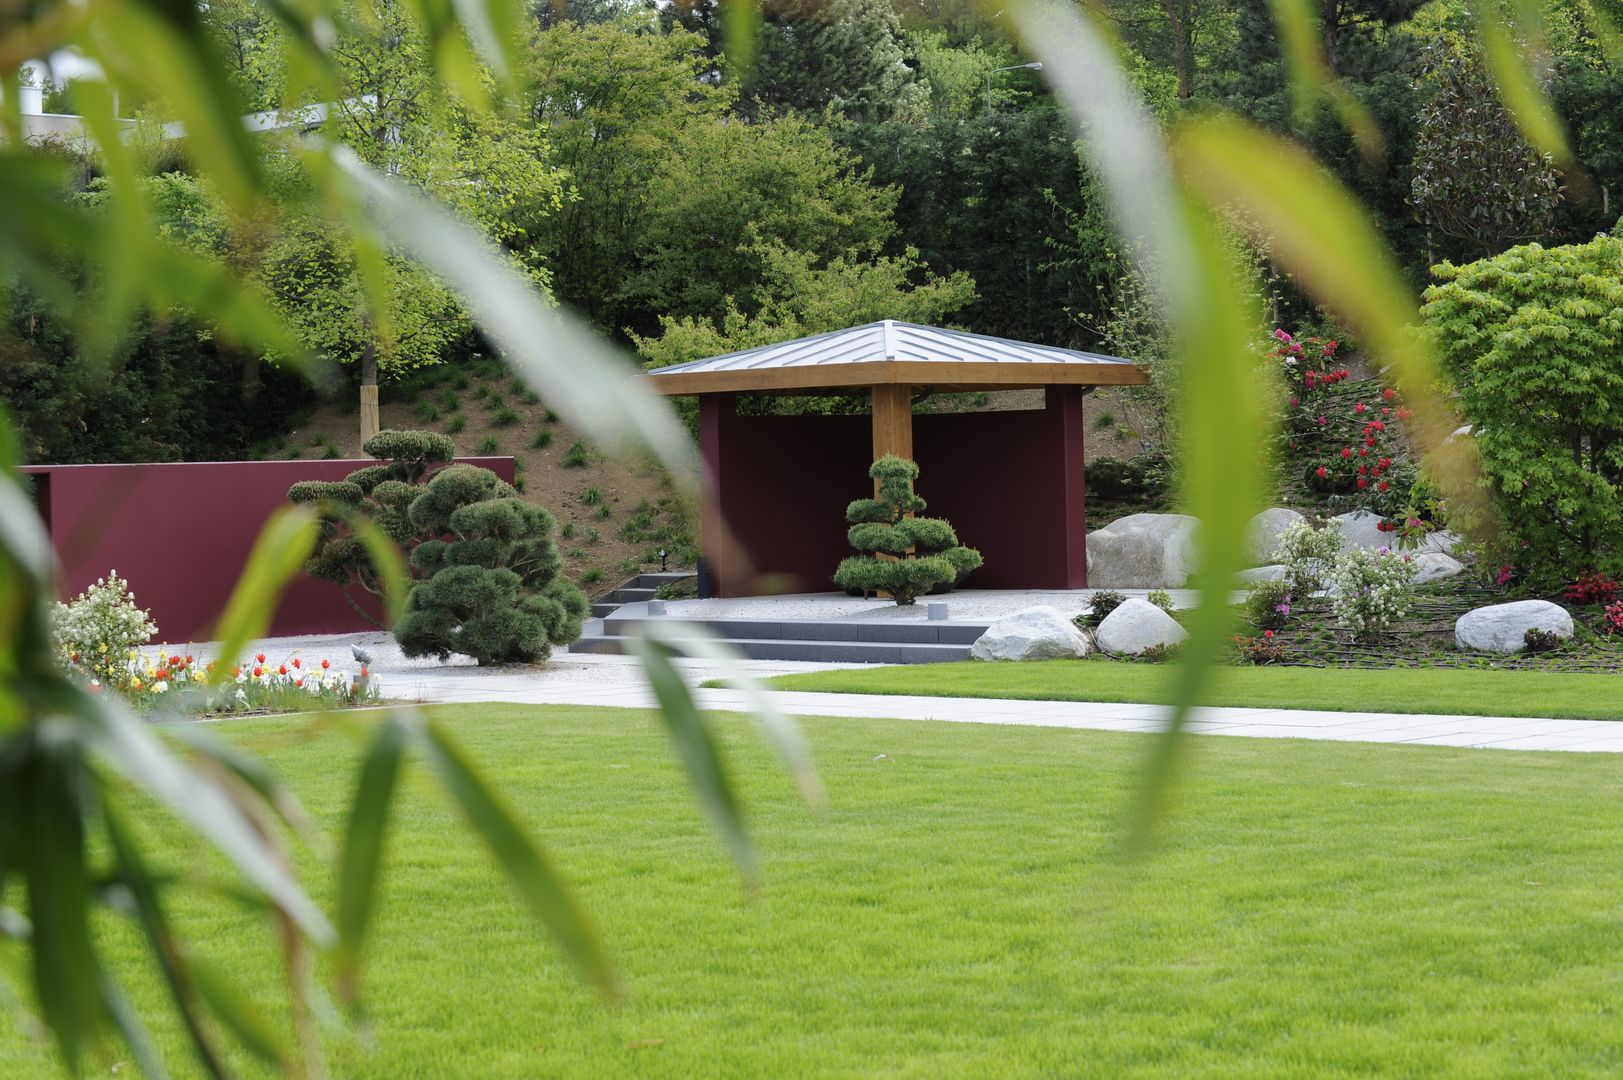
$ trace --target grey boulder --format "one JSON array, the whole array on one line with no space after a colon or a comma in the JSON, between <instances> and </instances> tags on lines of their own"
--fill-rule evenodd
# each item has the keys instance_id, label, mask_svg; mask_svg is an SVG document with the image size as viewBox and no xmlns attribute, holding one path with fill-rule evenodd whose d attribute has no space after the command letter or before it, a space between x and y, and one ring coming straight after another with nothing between
<instances>
[{"instance_id":1,"label":"grey boulder","mask_svg":"<svg viewBox=\"0 0 1623 1080\"><path fill-rule=\"evenodd\" d=\"M1450 555L1434 551L1423 551L1412 558L1414 569L1413 583L1418 585L1452 578L1463 572L1465 566Z\"/></svg>"},{"instance_id":2,"label":"grey boulder","mask_svg":"<svg viewBox=\"0 0 1623 1080\"><path fill-rule=\"evenodd\" d=\"M1187 631L1165 611L1143 599L1130 597L1104 618L1094 633L1100 649L1111 656L1139 655L1151 648L1179 644L1187 638Z\"/></svg>"},{"instance_id":3,"label":"grey boulder","mask_svg":"<svg viewBox=\"0 0 1623 1080\"><path fill-rule=\"evenodd\" d=\"M1560 605L1544 600L1527 600L1477 608L1461 616L1455 625L1456 645L1460 650L1510 654L1523 650L1527 630L1534 628L1554 633L1561 638L1570 638L1573 633L1573 624L1570 614Z\"/></svg>"},{"instance_id":4,"label":"grey boulder","mask_svg":"<svg viewBox=\"0 0 1623 1080\"><path fill-rule=\"evenodd\" d=\"M1339 531L1341 551L1346 552L1361 548L1371 550L1397 546L1394 535L1380 530L1378 526L1384 519L1379 515L1363 510L1357 510L1330 519L1329 526Z\"/></svg>"},{"instance_id":5,"label":"grey boulder","mask_svg":"<svg viewBox=\"0 0 1623 1080\"><path fill-rule=\"evenodd\" d=\"M1236 576L1236 582L1243 586L1250 586L1267 582L1283 580L1287 577L1287 567L1281 563L1255 567L1241 571Z\"/></svg>"},{"instance_id":6,"label":"grey boulder","mask_svg":"<svg viewBox=\"0 0 1623 1080\"><path fill-rule=\"evenodd\" d=\"M1133 589L1184 588L1194 563L1197 519L1189 515L1142 513L1122 518L1088 536L1089 585L1094 588Z\"/></svg>"},{"instance_id":7,"label":"grey boulder","mask_svg":"<svg viewBox=\"0 0 1623 1080\"><path fill-rule=\"evenodd\" d=\"M1299 512L1286 508L1274 507L1260 512L1253 517L1248 525L1247 544L1250 561L1254 564L1259 565L1275 563L1279 558L1279 541L1284 532L1292 525L1305 522L1306 518Z\"/></svg>"},{"instance_id":8,"label":"grey boulder","mask_svg":"<svg viewBox=\"0 0 1623 1080\"><path fill-rule=\"evenodd\" d=\"M978 660L1035 660L1085 657L1091 649L1087 637L1070 619L1053 607L1042 606L1022 610L1004 617L991 624L970 649L970 658Z\"/></svg>"}]
</instances>

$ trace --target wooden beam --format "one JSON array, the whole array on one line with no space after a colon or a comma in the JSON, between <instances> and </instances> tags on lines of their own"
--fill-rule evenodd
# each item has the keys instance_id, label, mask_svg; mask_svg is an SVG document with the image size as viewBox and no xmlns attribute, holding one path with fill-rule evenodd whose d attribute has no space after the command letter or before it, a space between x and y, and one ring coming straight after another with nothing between
<instances>
[{"instance_id":1,"label":"wooden beam","mask_svg":"<svg viewBox=\"0 0 1623 1080\"><path fill-rule=\"evenodd\" d=\"M970 386L993 389L1063 385L1141 385L1148 381L1146 373L1135 365L1124 363L950 362L876 360L853 363L809 365L799 367L753 368L662 374L657 371L641 376L655 392L667 395L683 395L719 392L766 392L884 385L917 386Z\"/></svg>"}]
</instances>

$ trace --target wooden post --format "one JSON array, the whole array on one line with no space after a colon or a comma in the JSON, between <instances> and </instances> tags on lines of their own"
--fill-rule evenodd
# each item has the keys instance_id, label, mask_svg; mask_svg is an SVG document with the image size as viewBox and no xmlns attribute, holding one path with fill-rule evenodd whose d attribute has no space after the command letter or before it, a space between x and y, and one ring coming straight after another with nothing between
<instances>
[{"instance_id":1,"label":"wooden post","mask_svg":"<svg viewBox=\"0 0 1623 1080\"><path fill-rule=\"evenodd\" d=\"M911 400L911 386L903 384L881 384L873 386L872 426L874 461L888 454L912 460L913 456L913 442Z\"/></svg>"},{"instance_id":2,"label":"wooden post","mask_svg":"<svg viewBox=\"0 0 1623 1080\"><path fill-rule=\"evenodd\" d=\"M359 414L361 438L363 442L379 432L380 426L379 397L376 346L370 341L364 346L361 360L360 403Z\"/></svg>"}]
</instances>

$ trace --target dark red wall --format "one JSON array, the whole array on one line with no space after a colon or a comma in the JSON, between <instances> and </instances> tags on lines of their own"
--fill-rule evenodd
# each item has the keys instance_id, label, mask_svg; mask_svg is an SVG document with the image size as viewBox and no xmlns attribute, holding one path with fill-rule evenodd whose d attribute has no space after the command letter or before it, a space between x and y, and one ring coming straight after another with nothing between
<instances>
[{"instance_id":1,"label":"dark red wall","mask_svg":"<svg viewBox=\"0 0 1623 1080\"><path fill-rule=\"evenodd\" d=\"M712 480L706 495L705 542L721 596L764 591L824 591L832 588L831 575L841 558L852 553L845 540L844 510L849 501L871 494L872 428L869 416L737 416L731 394L701 398L701 443ZM1081 390L1075 387L1053 387L1044 410L915 415L914 453L921 470L918 491L929 503L927 514L950 520L963 543L980 549L986 562L965 584L985 588L1079 588L1086 585ZM748 560L717 550L718 513Z\"/></svg>"},{"instance_id":2,"label":"dark red wall","mask_svg":"<svg viewBox=\"0 0 1623 1080\"><path fill-rule=\"evenodd\" d=\"M175 643L208 639L263 524L276 508L287 505L287 489L298 480L339 480L372 460L346 460L38 466L23 470L34 475L39 505L61 565L60 591L70 597L113 569L128 580L138 603L151 611L161 639ZM346 602L338 586L300 575L284 593L270 631L277 635L353 632L372 628ZM513 458L477 457L457 459L490 468L510 483L514 477Z\"/></svg>"}]
</instances>

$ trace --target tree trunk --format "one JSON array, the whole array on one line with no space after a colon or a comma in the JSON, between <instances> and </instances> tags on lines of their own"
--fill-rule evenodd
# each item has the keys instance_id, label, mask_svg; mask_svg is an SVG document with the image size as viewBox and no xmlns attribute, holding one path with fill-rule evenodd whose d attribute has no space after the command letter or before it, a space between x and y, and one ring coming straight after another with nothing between
<instances>
[{"instance_id":1,"label":"tree trunk","mask_svg":"<svg viewBox=\"0 0 1623 1080\"><path fill-rule=\"evenodd\" d=\"M1177 0L1162 0L1162 11L1167 19L1172 42L1173 63L1177 78L1179 100L1190 100L1193 92L1193 62L1192 31L1188 14Z\"/></svg>"},{"instance_id":2,"label":"tree trunk","mask_svg":"<svg viewBox=\"0 0 1623 1080\"><path fill-rule=\"evenodd\" d=\"M360 433L363 442L379 432L380 421L379 414L378 371L375 344L369 341L364 347L361 360L360 403Z\"/></svg>"}]
</instances>

